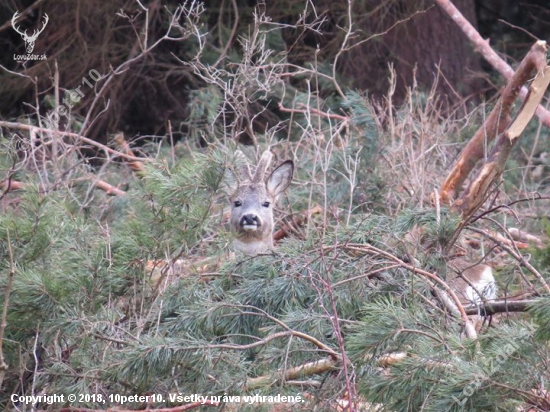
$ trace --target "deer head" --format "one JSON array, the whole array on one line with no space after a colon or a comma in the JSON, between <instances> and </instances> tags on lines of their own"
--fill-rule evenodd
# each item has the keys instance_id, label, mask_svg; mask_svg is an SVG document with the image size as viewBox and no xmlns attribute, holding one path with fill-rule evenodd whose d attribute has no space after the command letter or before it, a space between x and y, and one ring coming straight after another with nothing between
<instances>
[{"instance_id":1,"label":"deer head","mask_svg":"<svg viewBox=\"0 0 550 412\"><path fill-rule=\"evenodd\" d=\"M16 25L16 21L19 15L17 10L12 18L11 22L14 30L21 35L25 43L25 47L28 54L32 53L34 48L35 42L38 36L45 28L49 20L48 14L44 13L44 20L42 28L39 30L35 30L31 36L27 35L27 31L21 32L19 28Z\"/></svg>"},{"instance_id":2,"label":"deer head","mask_svg":"<svg viewBox=\"0 0 550 412\"><path fill-rule=\"evenodd\" d=\"M267 173L272 157L271 152L265 151L252 174L246 158L240 150L236 154L237 172L227 168L224 173L225 186L231 205L231 211L230 224L231 230L235 235L234 248L248 255L254 255L265 252L273 247L273 239L272 234L274 225L273 214L273 207L279 195L290 185L295 167L291 159L282 163L266 178Z\"/></svg>"}]
</instances>

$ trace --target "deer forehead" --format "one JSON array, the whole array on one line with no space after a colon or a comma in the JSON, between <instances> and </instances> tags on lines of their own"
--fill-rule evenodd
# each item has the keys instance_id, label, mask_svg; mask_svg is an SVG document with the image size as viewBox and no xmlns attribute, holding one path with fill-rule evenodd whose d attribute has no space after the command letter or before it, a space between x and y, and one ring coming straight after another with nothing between
<instances>
[{"instance_id":1,"label":"deer forehead","mask_svg":"<svg viewBox=\"0 0 550 412\"><path fill-rule=\"evenodd\" d=\"M272 198L266 187L264 183L258 184L251 184L241 185L231 199L232 201L236 200L240 200L244 203L249 202L255 202L267 200Z\"/></svg>"}]
</instances>

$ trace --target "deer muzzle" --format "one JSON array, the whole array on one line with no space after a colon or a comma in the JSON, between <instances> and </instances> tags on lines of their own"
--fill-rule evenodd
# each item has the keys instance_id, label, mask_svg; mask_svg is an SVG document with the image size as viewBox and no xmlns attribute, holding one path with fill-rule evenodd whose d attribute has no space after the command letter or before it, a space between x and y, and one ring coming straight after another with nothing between
<instances>
[{"instance_id":1,"label":"deer muzzle","mask_svg":"<svg viewBox=\"0 0 550 412\"><path fill-rule=\"evenodd\" d=\"M261 224L260 220L258 216L254 214L244 214L240 220L240 225L243 230L248 232L252 231L256 231L260 228Z\"/></svg>"}]
</instances>

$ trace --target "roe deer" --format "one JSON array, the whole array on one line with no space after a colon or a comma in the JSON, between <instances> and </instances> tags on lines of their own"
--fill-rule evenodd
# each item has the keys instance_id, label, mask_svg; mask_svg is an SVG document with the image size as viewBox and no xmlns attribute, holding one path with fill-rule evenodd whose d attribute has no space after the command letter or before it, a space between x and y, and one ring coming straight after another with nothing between
<instances>
[{"instance_id":1,"label":"roe deer","mask_svg":"<svg viewBox=\"0 0 550 412\"><path fill-rule=\"evenodd\" d=\"M492 300L496 298L497 289L495 279L493 275L492 268L484 264L477 264L473 265L462 258L458 258L449 262L448 266L455 272L449 281L449 285L456 293L461 302L465 305L474 304L479 306L486 300Z\"/></svg>"},{"instance_id":2,"label":"roe deer","mask_svg":"<svg viewBox=\"0 0 550 412\"><path fill-rule=\"evenodd\" d=\"M482 306L485 300L496 300L497 288L496 283L491 266L480 263L472 263L464 257L457 257L447 262L448 272L446 279L448 284L456 294L458 298L463 305L471 305ZM405 236L406 243L413 248L413 252L412 256L414 256L418 247L421 246L425 249L431 249L426 239L421 228L417 226L410 230ZM447 293L439 294L444 300L446 306L456 309L456 306Z\"/></svg>"},{"instance_id":3,"label":"roe deer","mask_svg":"<svg viewBox=\"0 0 550 412\"><path fill-rule=\"evenodd\" d=\"M267 173L272 157L271 152L265 150L252 176L247 160L242 152L236 151L237 173L226 167L224 174L225 190L229 197L231 206L230 229L236 235L233 243L234 249L249 255L254 255L265 252L273 247L273 207L279 194L283 192L291 183L294 169L294 164L292 160L287 160L281 164L266 178Z\"/></svg>"}]
</instances>

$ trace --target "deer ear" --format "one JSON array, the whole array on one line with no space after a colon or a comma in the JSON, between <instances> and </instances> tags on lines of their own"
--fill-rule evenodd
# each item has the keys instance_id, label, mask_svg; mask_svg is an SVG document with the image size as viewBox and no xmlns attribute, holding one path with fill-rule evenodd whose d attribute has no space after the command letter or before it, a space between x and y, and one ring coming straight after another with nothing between
<instances>
[{"instance_id":1,"label":"deer ear","mask_svg":"<svg viewBox=\"0 0 550 412\"><path fill-rule=\"evenodd\" d=\"M294 169L294 164L292 160L287 160L277 167L271 174L266 181L267 190L275 197L276 197L286 189L290 184L292 180Z\"/></svg>"}]
</instances>

